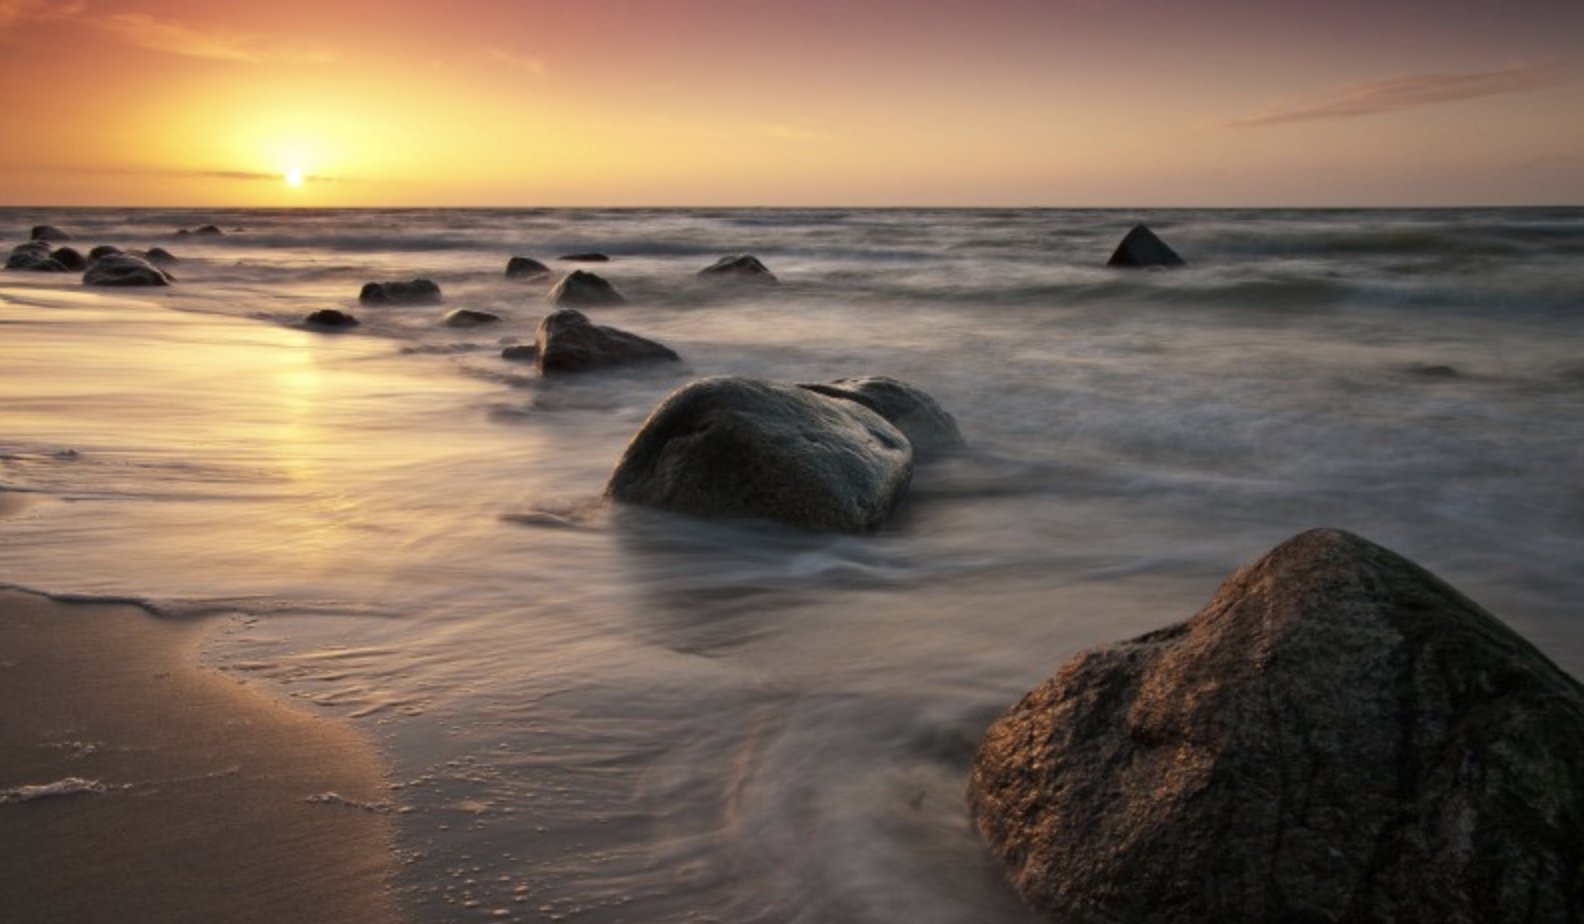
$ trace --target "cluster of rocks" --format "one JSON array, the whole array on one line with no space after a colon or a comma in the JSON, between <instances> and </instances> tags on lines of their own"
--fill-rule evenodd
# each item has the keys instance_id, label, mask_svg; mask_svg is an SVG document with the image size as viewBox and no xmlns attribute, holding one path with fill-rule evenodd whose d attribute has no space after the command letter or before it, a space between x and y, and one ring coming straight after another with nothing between
<instances>
[{"instance_id":1,"label":"cluster of rocks","mask_svg":"<svg viewBox=\"0 0 1584 924\"><path fill-rule=\"evenodd\" d=\"M5 263L6 270L59 273L83 272L82 283L88 285L121 286L166 286L175 278L155 264L168 265L177 262L177 258L163 248L156 247L140 252L127 252L110 245L100 245L93 248L85 255L73 247L53 244L73 240L72 234L54 226L40 225L32 229L29 241L13 248Z\"/></svg>"}]
</instances>

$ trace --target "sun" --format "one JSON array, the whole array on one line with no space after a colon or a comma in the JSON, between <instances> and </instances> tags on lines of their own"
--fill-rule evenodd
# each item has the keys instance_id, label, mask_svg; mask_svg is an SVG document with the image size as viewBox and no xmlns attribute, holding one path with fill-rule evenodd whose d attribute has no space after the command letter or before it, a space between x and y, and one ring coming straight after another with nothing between
<instances>
[{"instance_id":1,"label":"sun","mask_svg":"<svg viewBox=\"0 0 1584 924\"><path fill-rule=\"evenodd\" d=\"M287 185L295 188L301 187L304 181L304 177L303 170L299 167L292 167L287 170L284 175L284 179Z\"/></svg>"}]
</instances>

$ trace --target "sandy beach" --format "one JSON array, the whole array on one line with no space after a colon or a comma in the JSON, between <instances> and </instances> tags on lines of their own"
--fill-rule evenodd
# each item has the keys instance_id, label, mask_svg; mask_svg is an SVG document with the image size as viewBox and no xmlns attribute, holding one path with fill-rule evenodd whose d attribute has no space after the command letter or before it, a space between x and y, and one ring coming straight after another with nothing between
<instances>
[{"instance_id":1,"label":"sandy beach","mask_svg":"<svg viewBox=\"0 0 1584 924\"><path fill-rule=\"evenodd\" d=\"M7 836L0 843L0 907L9 922L273 922L296 921L389 922L399 919L388 881L393 865L390 821L373 807L382 799L382 769L370 745L350 729L290 708L261 690L198 666L197 650L211 622L162 619L132 605L62 604L34 594L0 591L0 696L8 705L0 719L0 819Z\"/></svg>"}]
</instances>

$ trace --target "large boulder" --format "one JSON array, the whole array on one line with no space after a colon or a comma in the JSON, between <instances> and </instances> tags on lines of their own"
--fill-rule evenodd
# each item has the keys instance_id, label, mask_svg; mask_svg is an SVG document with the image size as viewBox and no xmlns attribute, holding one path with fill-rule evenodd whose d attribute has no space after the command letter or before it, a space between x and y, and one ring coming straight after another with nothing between
<instances>
[{"instance_id":1,"label":"large boulder","mask_svg":"<svg viewBox=\"0 0 1584 924\"><path fill-rule=\"evenodd\" d=\"M536 278L548 275L551 271L544 263L528 257L520 256L514 256L509 259L505 272L506 278Z\"/></svg>"},{"instance_id":2,"label":"large boulder","mask_svg":"<svg viewBox=\"0 0 1584 924\"><path fill-rule=\"evenodd\" d=\"M74 239L71 234L57 227L49 225L39 225L31 228L30 239L35 241L58 242L68 242Z\"/></svg>"},{"instance_id":3,"label":"large boulder","mask_svg":"<svg viewBox=\"0 0 1584 924\"><path fill-rule=\"evenodd\" d=\"M46 241L34 241L26 244L17 245L8 256L5 266L7 270L46 272L65 272L68 268L53 258L50 244Z\"/></svg>"},{"instance_id":4,"label":"large boulder","mask_svg":"<svg viewBox=\"0 0 1584 924\"><path fill-rule=\"evenodd\" d=\"M51 252L51 259L62 266L66 271L84 271L87 267L89 260L73 247L60 247Z\"/></svg>"},{"instance_id":5,"label":"large boulder","mask_svg":"<svg viewBox=\"0 0 1584 924\"><path fill-rule=\"evenodd\" d=\"M408 281L372 282L363 285L359 295L359 301L363 304L392 305L409 305L434 304L442 301L442 294L439 286L431 280L421 278Z\"/></svg>"},{"instance_id":6,"label":"large boulder","mask_svg":"<svg viewBox=\"0 0 1584 924\"><path fill-rule=\"evenodd\" d=\"M895 426L907 436L919 461L928 461L963 448L965 443L954 418L928 394L907 383L886 376L865 376L841 379L827 384L804 384L799 386L830 397L854 401L877 413Z\"/></svg>"},{"instance_id":7,"label":"large boulder","mask_svg":"<svg viewBox=\"0 0 1584 924\"><path fill-rule=\"evenodd\" d=\"M607 306L625 304L627 300L612 284L596 274L579 270L569 274L559 281L549 292L547 298L553 306L574 308Z\"/></svg>"},{"instance_id":8,"label":"large boulder","mask_svg":"<svg viewBox=\"0 0 1584 924\"><path fill-rule=\"evenodd\" d=\"M978 826L1027 900L1061 922L1546 922L1584 920L1584 688L1506 626L1433 575L1388 550L1340 530L1314 530L1291 539L1231 577L1203 610L1186 622L1077 656L992 725L974 763L968 801Z\"/></svg>"},{"instance_id":9,"label":"large boulder","mask_svg":"<svg viewBox=\"0 0 1584 924\"><path fill-rule=\"evenodd\" d=\"M756 257L746 253L723 257L710 266L699 271L698 276L714 280L771 284L777 284L779 279Z\"/></svg>"},{"instance_id":10,"label":"large boulder","mask_svg":"<svg viewBox=\"0 0 1584 924\"><path fill-rule=\"evenodd\" d=\"M1108 261L1107 266L1121 268L1145 268L1154 267L1169 268L1185 266L1185 261L1146 226L1140 224L1134 226L1124 237Z\"/></svg>"},{"instance_id":11,"label":"large boulder","mask_svg":"<svg viewBox=\"0 0 1584 924\"><path fill-rule=\"evenodd\" d=\"M536 332L536 362L541 373L574 372L651 360L679 360L678 355L671 349L659 343L619 329L594 324L582 313L572 309L561 309L541 320Z\"/></svg>"},{"instance_id":12,"label":"large boulder","mask_svg":"<svg viewBox=\"0 0 1584 924\"><path fill-rule=\"evenodd\" d=\"M142 258L129 254L120 253L106 256L91 262L83 277L82 284L100 286L166 286L174 281L172 276Z\"/></svg>"},{"instance_id":13,"label":"large boulder","mask_svg":"<svg viewBox=\"0 0 1584 924\"><path fill-rule=\"evenodd\" d=\"M767 519L818 531L861 532L878 528L906 490L912 471L912 449L904 435L881 417L855 402L829 399L802 388L748 378L714 377L691 382L662 401L632 440L607 484L607 495L617 501L646 505L697 516Z\"/></svg>"}]
</instances>

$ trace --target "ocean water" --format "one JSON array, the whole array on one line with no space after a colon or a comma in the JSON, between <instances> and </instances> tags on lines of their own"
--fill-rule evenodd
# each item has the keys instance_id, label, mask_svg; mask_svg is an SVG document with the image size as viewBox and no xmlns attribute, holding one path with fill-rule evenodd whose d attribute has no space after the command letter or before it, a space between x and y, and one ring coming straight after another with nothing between
<instances>
[{"instance_id":1,"label":"ocean water","mask_svg":"<svg viewBox=\"0 0 1584 924\"><path fill-rule=\"evenodd\" d=\"M1576 676L1584 663L1584 209L1373 211L1187 210L565 210L247 211L4 209L0 237L14 245L44 221L72 230L80 245L165 246L180 258L170 290L88 290L73 275L0 273L0 486L28 503L0 525L0 582L69 597L140 599L165 615L225 614L205 654L215 666L367 728L393 769L389 800L364 806L321 797L324 812L389 811L398 825L402 891L416 921L1020 922L1030 919L981 846L962 806L969 761L988 721L1078 650L1186 618L1238 566L1310 526L1345 527L1412 557L1490 608ZM920 385L957 417L971 450L916 472L908 502L886 530L867 536L813 535L765 524L706 521L603 504L604 479L652 406L685 381L714 373L804 382L883 373ZM499 356L503 343L532 342L548 283L504 279L506 259L585 250L613 256L598 267L632 302L590 316L673 346L684 362L549 380ZM1139 219L1153 226L1191 265L1171 273L1105 270L1110 248ZM720 255L752 251L785 282L775 289L719 291L693 276ZM424 276L443 286L445 306L359 308L361 283ZM298 320L324 306L351 309L364 323L350 334L304 331ZM458 306L500 313L501 325L453 331L439 318ZM213 223L221 238L172 237L174 229Z\"/></svg>"}]
</instances>

